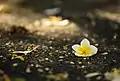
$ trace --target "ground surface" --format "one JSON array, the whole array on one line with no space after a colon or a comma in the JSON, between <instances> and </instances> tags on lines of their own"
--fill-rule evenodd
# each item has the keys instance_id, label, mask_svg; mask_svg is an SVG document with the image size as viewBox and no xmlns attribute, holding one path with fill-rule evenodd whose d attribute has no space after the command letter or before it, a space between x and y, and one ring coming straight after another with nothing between
<instances>
[{"instance_id":1,"label":"ground surface","mask_svg":"<svg viewBox=\"0 0 120 81\"><path fill-rule=\"evenodd\" d=\"M103 16L102 17L97 15L93 12L89 12L82 13L78 15L78 11L75 14L70 11L73 15L69 15L70 17L69 16L70 21L76 23L75 27L74 28L73 26L71 30L71 25L64 28L60 28L64 30L55 29L58 31L54 33L48 30L47 33L45 28L40 28L43 30L39 32L45 32L45 34L35 34L36 30L31 31L36 27L38 30L38 26L34 26L31 30L26 27L28 23L33 24L35 20L41 19L43 16L37 12L37 16L35 12L24 12L21 16L21 14L16 15L19 11L8 13L7 12L8 21L3 21L4 19L4 15L6 18L6 13L1 13L1 17L0 26L1 27L0 34L0 63L1 75L0 80L2 80L2 78L8 78L4 81L9 81L9 77L11 81L107 81L104 75L106 72L110 71L114 68L120 68L120 28L120 24L117 20ZM91 44L95 45L98 49L98 53L96 55L89 57L86 58L80 57L75 56L72 50L71 46L75 44L79 44L80 42L83 38L87 38L90 40ZM30 50L36 46L39 45L37 49L26 55L22 54L15 54L22 57L20 58L16 58L12 56L14 55L11 51L22 50ZM92 77L88 78L84 76L87 74L92 73L95 72L100 73L99 75ZM11 21L12 23L9 22L11 18L11 14L15 14L15 18ZM65 11L64 15L66 19L66 12ZM28 14L33 14L31 15L26 15ZM22 9L20 12L22 13ZM62 31L65 30L67 31ZM52 35L55 34L57 35Z\"/></svg>"}]
</instances>

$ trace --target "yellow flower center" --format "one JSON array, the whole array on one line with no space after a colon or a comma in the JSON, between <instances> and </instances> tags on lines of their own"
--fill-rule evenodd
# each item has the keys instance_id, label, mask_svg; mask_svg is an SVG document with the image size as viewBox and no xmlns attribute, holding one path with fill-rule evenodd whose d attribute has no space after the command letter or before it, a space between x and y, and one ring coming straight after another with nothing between
<instances>
[{"instance_id":1,"label":"yellow flower center","mask_svg":"<svg viewBox=\"0 0 120 81\"><path fill-rule=\"evenodd\" d=\"M80 54L87 55L90 53L90 48L89 47L81 46L80 49Z\"/></svg>"}]
</instances>

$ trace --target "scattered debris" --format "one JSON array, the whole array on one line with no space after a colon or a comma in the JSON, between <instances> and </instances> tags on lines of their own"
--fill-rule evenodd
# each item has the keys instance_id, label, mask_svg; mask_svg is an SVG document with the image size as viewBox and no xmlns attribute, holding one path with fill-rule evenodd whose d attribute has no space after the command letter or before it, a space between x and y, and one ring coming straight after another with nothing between
<instances>
[{"instance_id":1,"label":"scattered debris","mask_svg":"<svg viewBox=\"0 0 120 81\"><path fill-rule=\"evenodd\" d=\"M65 57L63 56L59 56L60 59L63 59Z\"/></svg>"},{"instance_id":2,"label":"scattered debris","mask_svg":"<svg viewBox=\"0 0 120 81\"><path fill-rule=\"evenodd\" d=\"M51 69L47 67L46 66L45 71L49 71Z\"/></svg>"},{"instance_id":3,"label":"scattered debris","mask_svg":"<svg viewBox=\"0 0 120 81\"><path fill-rule=\"evenodd\" d=\"M98 76L97 75L96 80L100 80L102 77L103 76Z\"/></svg>"},{"instance_id":4,"label":"scattered debris","mask_svg":"<svg viewBox=\"0 0 120 81\"><path fill-rule=\"evenodd\" d=\"M18 63L14 63L13 66L14 67L18 66Z\"/></svg>"},{"instance_id":5,"label":"scattered debris","mask_svg":"<svg viewBox=\"0 0 120 81\"><path fill-rule=\"evenodd\" d=\"M19 54L19 53L27 55L29 53L30 53L35 50L40 46L38 44L37 46L32 49L33 50L27 51L15 51L11 53Z\"/></svg>"},{"instance_id":6,"label":"scattered debris","mask_svg":"<svg viewBox=\"0 0 120 81\"><path fill-rule=\"evenodd\" d=\"M87 66L82 65L81 68L85 68Z\"/></svg>"},{"instance_id":7,"label":"scattered debris","mask_svg":"<svg viewBox=\"0 0 120 81\"><path fill-rule=\"evenodd\" d=\"M71 61L70 64L75 64L75 63Z\"/></svg>"},{"instance_id":8,"label":"scattered debris","mask_svg":"<svg viewBox=\"0 0 120 81\"><path fill-rule=\"evenodd\" d=\"M32 49L33 50L27 51L17 51L11 52L14 54L10 54L12 58L10 59L21 59L19 60L24 61L25 60L23 56L21 56L16 54L21 54L28 55L26 54L30 53L35 50L40 46L38 44L37 46ZM13 64L13 66L14 66L14 65Z\"/></svg>"},{"instance_id":9,"label":"scattered debris","mask_svg":"<svg viewBox=\"0 0 120 81\"><path fill-rule=\"evenodd\" d=\"M20 56L16 54L9 54L11 55L11 59L21 59L19 60L24 61L24 57L22 56Z\"/></svg>"},{"instance_id":10,"label":"scattered debris","mask_svg":"<svg viewBox=\"0 0 120 81\"><path fill-rule=\"evenodd\" d=\"M94 77L100 75L100 73L98 72L92 72L94 73L89 73L84 76L87 78L89 78Z\"/></svg>"},{"instance_id":11,"label":"scattered debris","mask_svg":"<svg viewBox=\"0 0 120 81\"><path fill-rule=\"evenodd\" d=\"M24 61L24 57L22 56L17 56L14 58L17 58L21 60L22 61Z\"/></svg>"},{"instance_id":12,"label":"scattered debris","mask_svg":"<svg viewBox=\"0 0 120 81\"><path fill-rule=\"evenodd\" d=\"M112 81L120 81L120 69L115 69L117 68L111 70L113 71L110 72L106 72L105 75L106 79Z\"/></svg>"},{"instance_id":13,"label":"scattered debris","mask_svg":"<svg viewBox=\"0 0 120 81\"><path fill-rule=\"evenodd\" d=\"M27 67L26 70L27 73L30 73L31 71L30 67Z\"/></svg>"},{"instance_id":14,"label":"scattered debris","mask_svg":"<svg viewBox=\"0 0 120 81\"><path fill-rule=\"evenodd\" d=\"M31 53L31 51L15 51L11 53L15 53L18 54L19 53L27 55L29 53Z\"/></svg>"},{"instance_id":15,"label":"scattered debris","mask_svg":"<svg viewBox=\"0 0 120 81\"><path fill-rule=\"evenodd\" d=\"M106 52L102 53L102 55L107 55L108 53L109 52Z\"/></svg>"}]
</instances>

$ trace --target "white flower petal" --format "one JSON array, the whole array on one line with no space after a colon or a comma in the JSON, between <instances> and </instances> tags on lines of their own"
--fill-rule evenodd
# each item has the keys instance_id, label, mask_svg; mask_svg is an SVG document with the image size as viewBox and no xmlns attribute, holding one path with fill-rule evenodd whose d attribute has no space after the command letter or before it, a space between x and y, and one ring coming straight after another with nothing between
<instances>
[{"instance_id":1,"label":"white flower petal","mask_svg":"<svg viewBox=\"0 0 120 81\"><path fill-rule=\"evenodd\" d=\"M88 55L84 55L79 53L80 52L75 52L75 55L79 57L88 57Z\"/></svg>"},{"instance_id":2,"label":"white flower petal","mask_svg":"<svg viewBox=\"0 0 120 81\"><path fill-rule=\"evenodd\" d=\"M77 52L81 51L80 50L80 45L76 44L72 46L72 49Z\"/></svg>"},{"instance_id":3,"label":"white flower petal","mask_svg":"<svg viewBox=\"0 0 120 81\"><path fill-rule=\"evenodd\" d=\"M90 45L90 44L89 40L85 38L85 40L84 38L81 42L81 46L86 46Z\"/></svg>"},{"instance_id":4,"label":"white flower petal","mask_svg":"<svg viewBox=\"0 0 120 81\"><path fill-rule=\"evenodd\" d=\"M98 48L92 45L90 45L91 53L89 54L93 54L92 55L97 53L98 49Z\"/></svg>"}]
</instances>

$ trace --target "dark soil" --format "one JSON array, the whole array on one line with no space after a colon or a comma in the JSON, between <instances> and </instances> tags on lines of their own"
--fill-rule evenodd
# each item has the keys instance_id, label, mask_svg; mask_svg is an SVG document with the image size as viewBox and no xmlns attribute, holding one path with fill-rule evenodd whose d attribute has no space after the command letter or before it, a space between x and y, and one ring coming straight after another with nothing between
<instances>
[{"instance_id":1,"label":"dark soil","mask_svg":"<svg viewBox=\"0 0 120 81\"><path fill-rule=\"evenodd\" d=\"M82 35L69 37L69 35L64 37L57 38L50 36L39 36L29 33L30 32L23 28L17 28L17 30L15 25L12 30L8 31L0 30L0 69L4 71L6 75L10 77L11 81L107 81L104 76L104 75L107 71L111 71L111 69L116 68L120 68L120 23L106 19L97 17L92 18L87 15L87 11L83 14L84 13L80 14L79 18L77 18L69 17L70 20L75 22L76 23L83 29L82 34ZM79 57L75 56L72 50L71 46L78 43L78 45L83 38L87 38L90 40L91 44L96 45L99 50L97 54L87 58ZM26 55L22 54L19 55L24 58L24 62L20 59L12 59L12 51L20 50L24 50L31 49L38 45L40 45L36 50ZM55 75L58 74L61 73L64 77L64 73L65 73L69 74L67 78L60 78L60 80L55 80L57 79L50 80L52 79L47 76L51 75ZM86 78L85 75L93 72L100 72L101 74L102 75L92 77L90 78ZM84 32L88 32L88 37L87 37L83 35ZM13 65L17 63L17 67ZM100 79L96 78L100 76ZM15 79L19 77L19 80ZM67 14L63 15L66 16L66 15ZM103 54L106 53L108 54Z\"/></svg>"}]
</instances>

